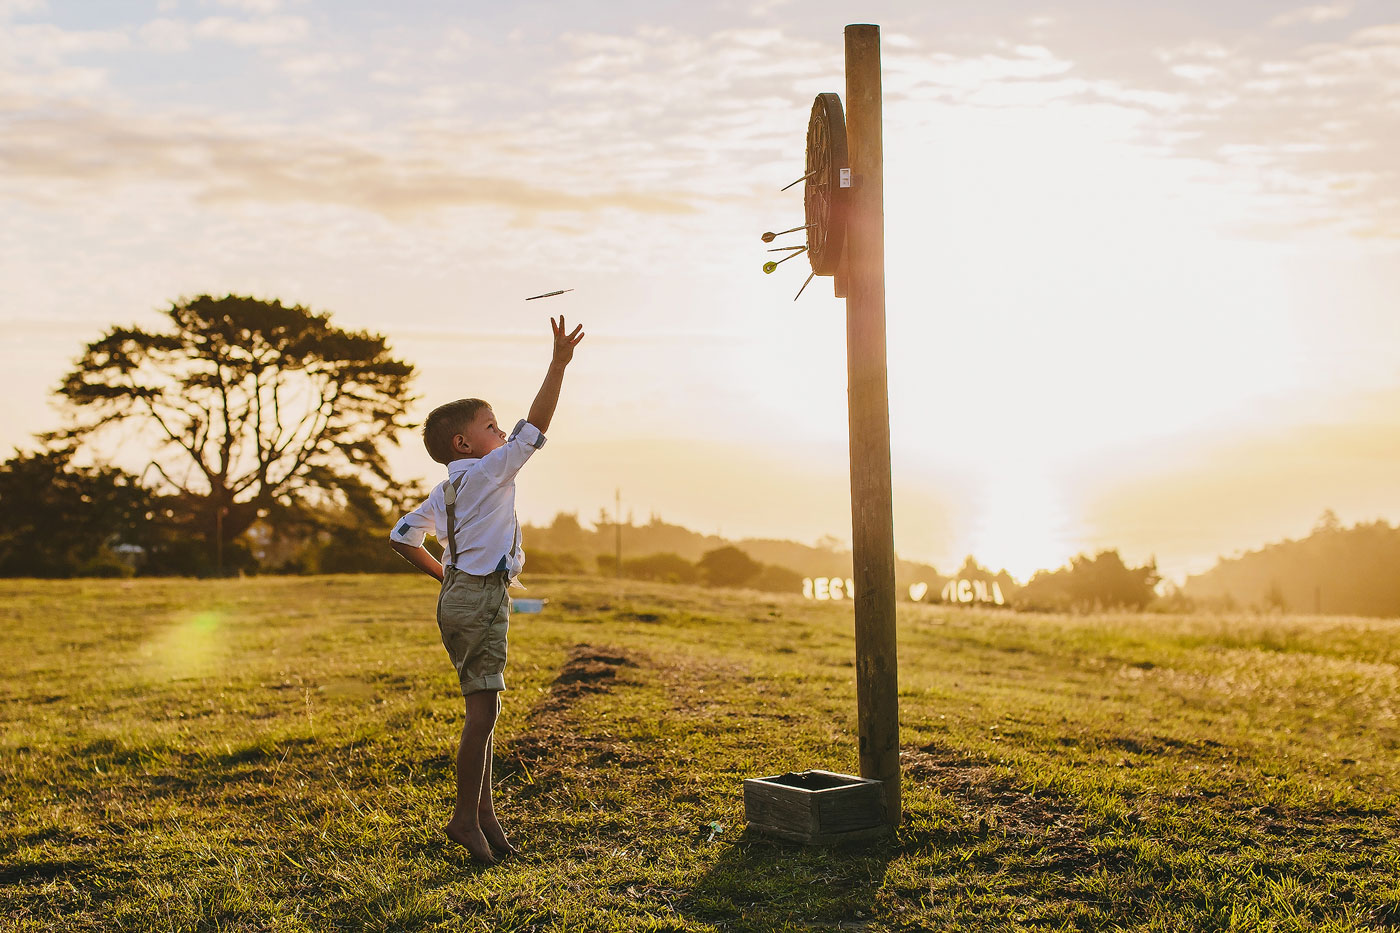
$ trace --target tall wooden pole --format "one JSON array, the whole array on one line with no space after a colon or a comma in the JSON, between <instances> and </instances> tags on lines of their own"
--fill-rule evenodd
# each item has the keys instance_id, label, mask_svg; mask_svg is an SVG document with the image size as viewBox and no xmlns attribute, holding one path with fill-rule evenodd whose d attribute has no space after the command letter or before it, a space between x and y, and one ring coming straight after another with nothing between
<instances>
[{"instance_id":1,"label":"tall wooden pole","mask_svg":"<svg viewBox=\"0 0 1400 933\"><path fill-rule=\"evenodd\" d=\"M849 429L855 599L855 631L860 775L884 781L887 819L892 827L899 824L901 812L892 492L887 377L884 276L882 98L879 26L858 24L845 27L847 133L852 186L848 193L847 234L848 285L847 302Z\"/></svg>"}]
</instances>

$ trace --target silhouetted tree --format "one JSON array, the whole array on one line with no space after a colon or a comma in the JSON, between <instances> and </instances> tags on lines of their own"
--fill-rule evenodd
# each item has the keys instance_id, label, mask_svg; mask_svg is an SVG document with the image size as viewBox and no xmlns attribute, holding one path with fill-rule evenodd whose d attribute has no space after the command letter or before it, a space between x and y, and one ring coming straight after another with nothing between
<instances>
[{"instance_id":1,"label":"silhouetted tree","mask_svg":"<svg viewBox=\"0 0 1400 933\"><path fill-rule=\"evenodd\" d=\"M1070 584L1075 603L1080 606L1099 605L1110 607L1142 608L1155 598L1155 586L1161 580L1156 568L1155 558L1140 568L1127 568L1116 550L1105 550L1091 558L1081 555L1071 559Z\"/></svg>"},{"instance_id":2,"label":"silhouetted tree","mask_svg":"<svg viewBox=\"0 0 1400 933\"><path fill-rule=\"evenodd\" d=\"M558 512L549 530L552 538L551 550L563 552L581 552L587 550L590 533L584 530L579 521L576 513Z\"/></svg>"},{"instance_id":3,"label":"silhouetted tree","mask_svg":"<svg viewBox=\"0 0 1400 933\"><path fill-rule=\"evenodd\" d=\"M1313 535L1322 535L1336 533L1342 531L1343 527L1338 517L1332 509L1326 509L1321 515L1314 526Z\"/></svg>"},{"instance_id":4,"label":"silhouetted tree","mask_svg":"<svg viewBox=\"0 0 1400 933\"><path fill-rule=\"evenodd\" d=\"M1160 580L1154 559L1142 567L1130 568L1125 565L1116 550L1105 550L1092 557L1080 555L1073 558L1069 566L1055 571L1038 571L1026 585L1018 590L1013 602L1019 608L1061 611L1107 608L1144 608L1155 598L1155 587Z\"/></svg>"},{"instance_id":5,"label":"silhouetted tree","mask_svg":"<svg viewBox=\"0 0 1400 933\"><path fill-rule=\"evenodd\" d=\"M141 486L137 477L113 467L74 467L72 448L53 448L30 454L19 453L0 466L0 557L0 576L66 577L78 575L123 575L135 571L154 542L155 504L151 492Z\"/></svg>"},{"instance_id":6,"label":"silhouetted tree","mask_svg":"<svg viewBox=\"0 0 1400 933\"><path fill-rule=\"evenodd\" d=\"M577 555L572 553L559 554L531 550L527 552L525 572L530 575L580 575L584 573L584 565Z\"/></svg>"},{"instance_id":7,"label":"silhouetted tree","mask_svg":"<svg viewBox=\"0 0 1400 933\"><path fill-rule=\"evenodd\" d=\"M958 579L991 581L996 578L992 572L978 563L972 555L968 555L965 559L964 563L954 576Z\"/></svg>"},{"instance_id":8,"label":"silhouetted tree","mask_svg":"<svg viewBox=\"0 0 1400 933\"><path fill-rule=\"evenodd\" d=\"M728 546L709 551L703 555L697 565L705 582L714 586L743 586L758 576L764 566L736 547Z\"/></svg>"},{"instance_id":9,"label":"silhouetted tree","mask_svg":"<svg viewBox=\"0 0 1400 933\"><path fill-rule=\"evenodd\" d=\"M623 559L623 575L629 578L674 583L695 583L700 577L699 567L676 554L664 552L638 558Z\"/></svg>"},{"instance_id":10,"label":"silhouetted tree","mask_svg":"<svg viewBox=\"0 0 1400 933\"><path fill-rule=\"evenodd\" d=\"M771 564L764 564L757 575L749 581L747 585L755 589L767 592L789 593L796 594L802 591L803 576L795 571L785 567Z\"/></svg>"},{"instance_id":11,"label":"silhouetted tree","mask_svg":"<svg viewBox=\"0 0 1400 933\"><path fill-rule=\"evenodd\" d=\"M306 505L331 501L363 511L392 487L384 452L404 428L413 366L391 356L384 336L333 327L328 314L247 297L203 295L173 304L164 312L169 326L161 332L116 326L90 345L58 391L73 406L73 425L56 437L89 442L119 423L136 426L142 439L151 443L151 463L163 482L194 515L212 554L261 517L284 518Z\"/></svg>"}]
</instances>

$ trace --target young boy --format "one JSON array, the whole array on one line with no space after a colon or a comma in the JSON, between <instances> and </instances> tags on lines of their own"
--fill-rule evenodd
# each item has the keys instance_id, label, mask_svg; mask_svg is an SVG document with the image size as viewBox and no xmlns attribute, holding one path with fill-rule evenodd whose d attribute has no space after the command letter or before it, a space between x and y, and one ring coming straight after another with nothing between
<instances>
[{"instance_id":1,"label":"young boy","mask_svg":"<svg viewBox=\"0 0 1400 933\"><path fill-rule=\"evenodd\" d=\"M476 862L495 863L494 850L506 856L517 853L494 813L491 786L492 736L504 683L510 604L507 589L521 571L524 559L515 508L515 474L542 445L555 410L565 369L584 335L580 325L568 333L562 314L556 325L552 317L553 359L526 419L518 423L510 437L500 430L490 406L480 399L464 399L444 404L430 413L424 425L424 443L431 457L447 467L448 479L433 489L425 503L402 519L391 532L391 546L411 564L443 583L436 610L442 641L458 673L465 702L465 722L456 761L457 789L454 813L444 830L450 839L464 846ZM429 531L445 546L441 565L421 544Z\"/></svg>"}]
</instances>

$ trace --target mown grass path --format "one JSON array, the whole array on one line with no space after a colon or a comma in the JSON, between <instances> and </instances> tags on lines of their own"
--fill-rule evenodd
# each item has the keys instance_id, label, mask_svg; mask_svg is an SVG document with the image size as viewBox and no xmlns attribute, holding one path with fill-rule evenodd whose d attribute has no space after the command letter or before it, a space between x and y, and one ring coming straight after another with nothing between
<instances>
[{"instance_id":1,"label":"mown grass path","mask_svg":"<svg viewBox=\"0 0 1400 933\"><path fill-rule=\"evenodd\" d=\"M1055 617L904 606L899 620L906 819L896 839L847 852L776 845L743 833L741 778L810 767L855 770L851 607L757 594L583 580L538 580L529 594L551 599L545 614L516 617L495 768L498 807L527 856L499 867L477 868L442 841L462 705L432 620L435 587L424 578L385 576L218 581L0 581L0 928L7 930L1164 930L1375 930L1400 928L1400 623L1351 619L1129 616Z\"/></svg>"}]
</instances>

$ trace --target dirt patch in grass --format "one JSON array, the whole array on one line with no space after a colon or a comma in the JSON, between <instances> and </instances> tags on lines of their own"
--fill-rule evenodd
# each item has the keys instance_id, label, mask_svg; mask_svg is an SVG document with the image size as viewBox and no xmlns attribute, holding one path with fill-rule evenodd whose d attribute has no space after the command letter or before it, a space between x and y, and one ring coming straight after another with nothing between
<instances>
[{"instance_id":1,"label":"dirt patch in grass","mask_svg":"<svg viewBox=\"0 0 1400 933\"><path fill-rule=\"evenodd\" d=\"M527 783L518 792L523 798L540 793L558 782L567 769L590 768L630 759L632 754L624 743L616 742L611 736L594 734L584 730L573 713L575 705L586 696L613 692L616 687L631 682L618 676L624 669L640 667L639 660L634 653L611 647L580 644L575 647L541 699L529 713L527 730L509 740L508 747L497 769L503 775L519 774Z\"/></svg>"},{"instance_id":2,"label":"dirt patch in grass","mask_svg":"<svg viewBox=\"0 0 1400 933\"><path fill-rule=\"evenodd\" d=\"M556 676L548 689L545 698L531 711L530 720L536 721L549 714L564 711L580 698L590 694L611 692L618 679L619 670L623 668L637 668L638 664L631 654L615 648L580 644L571 651L568 661Z\"/></svg>"},{"instance_id":3,"label":"dirt patch in grass","mask_svg":"<svg viewBox=\"0 0 1400 933\"><path fill-rule=\"evenodd\" d=\"M653 612L618 612L615 617L620 621L627 621L647 623L656 623L667 619L667 617L661 614Z\"/></svg>"},{"instance_id":4,"label":"dirt patch in grass","mask_svg":"<svg viewBox=\"0 0 1400 933\"><path fill-rule=\"evenodd\" d=\"M1068 874L1102 866L1102 857L1091 850L1085 834L1085 814L1069 799L1025 787L988 759L936 744L900 753L906 778L930 784L943 796L955 801L968 833L982 837L996 834L1019 839L1024 850L1036 850L1041 869Z\"/></svg>"}]
</instances>

